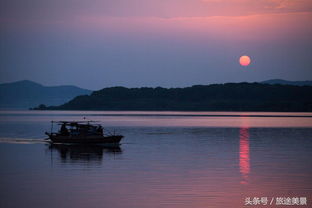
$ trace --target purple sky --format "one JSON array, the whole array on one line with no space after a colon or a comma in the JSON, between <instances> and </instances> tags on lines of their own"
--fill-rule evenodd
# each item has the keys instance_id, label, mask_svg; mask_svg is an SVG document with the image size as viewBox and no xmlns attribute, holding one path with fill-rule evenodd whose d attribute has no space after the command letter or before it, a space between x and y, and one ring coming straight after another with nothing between
<instances>
[{"instance_id":1,"label":"purple sky","mask_svg":"<svg viewBox=\"0 0 312 208\"><path fill-rule=\"evenodd\" d=\"M93 89L119 85L131 87L151 86L178 87L200 84L247 81L249 82L277 78L292 80L312 80L312 0L146 0L0 0L0 45L1 61L0 82L6 82L27 79L47 85L71 84L86 88ZM249 55L252 60L251 66L243 67L239 65L238 60L241 55Z\"/></svg>"}]
</instances>

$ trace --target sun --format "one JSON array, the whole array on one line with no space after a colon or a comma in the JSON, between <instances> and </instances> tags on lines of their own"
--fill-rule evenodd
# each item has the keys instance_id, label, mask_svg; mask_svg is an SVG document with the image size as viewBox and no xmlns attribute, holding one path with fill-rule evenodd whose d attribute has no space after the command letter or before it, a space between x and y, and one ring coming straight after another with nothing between
<instances>
[{"instance_id":1,"label":"sun","mask_svg":"<svg viewBox=\"0 0 312 208\"><path fill-rule=\"evenodd\" d=\"M249 56L245 55L244 55L240 57L239 62L242 66L248 66L251 62L251 60Z\"/></svg>"}]
</instances>

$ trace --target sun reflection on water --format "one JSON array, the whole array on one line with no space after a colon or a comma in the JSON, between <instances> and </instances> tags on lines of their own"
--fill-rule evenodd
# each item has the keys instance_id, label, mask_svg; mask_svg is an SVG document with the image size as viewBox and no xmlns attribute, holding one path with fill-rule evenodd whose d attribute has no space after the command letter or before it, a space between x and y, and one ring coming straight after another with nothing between
<instances>
[{"instance_id":1,"label":"sun reflection on water","mask_svg":"<svg viewBox=\"0 0 312 208\"><path fill-rule=\"evenodd\" d=\"M240 143L239 156L239 160L240 172L242 177L241 184L248 184L248 179L250 171L250 162L249 137L249 127L244 125L244 126L240 128Z\"/></svg>"}]
</instances>

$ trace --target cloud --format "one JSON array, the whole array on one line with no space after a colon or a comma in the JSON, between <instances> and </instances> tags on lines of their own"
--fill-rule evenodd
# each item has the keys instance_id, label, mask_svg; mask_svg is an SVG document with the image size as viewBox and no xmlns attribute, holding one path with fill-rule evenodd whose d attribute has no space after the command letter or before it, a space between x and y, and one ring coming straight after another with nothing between
<instances>
[{"instance_id":1,"label":"cloud","mask_svg":"<svg viewBox=\"0 0 312 208\"><path fill-rule=\"evenodd\" d=\"M85 31L93 31L93 33L135 34L139 33L147 34L151 31L152 34L165 35L169 33L182 35L192 33L232 39L235 33L235 38L259 39L277 37L283 37L308 36L312 34L312 29L310 21L312 14L312 0L87 0L10 0L0 0L0 29L5 35L7 31L13 31L16 33L33 30L38 31L76 31L76 33L82 33Z\"/></svg>"},{"instance_id":2,"label":"cloud","mask_svg":"<svg viewBox=\"0 0 312 208\"><path fill-rule=\"evenodd\" d=\"M229 1L225 0L200 0L205 3L208 7L216 9L219 14L227 16L227 14L231 14L231 10L235 12L238 15L258 14L271 13L293 13L312 12L312 1L308 0L233 0Z\"/></svg>"},{"instance_id":3,"label":"cloud","mask_svg":"<svg viewBox=\"0 0 312 208\"><path fill-rule=\"evenodd\" d=\"M0 0L0 16L1 20L8 19L37 20L61 20L73 18L77 16L98 16L121 17L155 17L164 18L187 17L231 16L241 16L268 13L293 13L312 12L312 0L87 0L26 0Z\"/></svg>"}]
</instances>

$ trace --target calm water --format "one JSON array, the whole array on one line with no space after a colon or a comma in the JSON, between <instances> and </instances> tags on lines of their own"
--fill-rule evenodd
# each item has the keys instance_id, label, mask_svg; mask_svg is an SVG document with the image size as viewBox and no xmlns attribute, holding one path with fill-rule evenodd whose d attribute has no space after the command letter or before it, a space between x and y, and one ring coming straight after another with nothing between
<instances>
[{"instance_id":1,"label":"calm water","mask_svg":"<svg viewBox=\"0 0 312 208\"><path fill-rule=\"evenodd\" d=\"M308 205L298 207L312 207L312 113L261 113L201 112L111 112L91 111L87 112L77 111L44 111L2 111L0 117L0 207L79 207L146 208L163 207L178 208L237 207L256 207L254 206L244 206L246 197L306 197ZM52 146L43 142L45 131L50 131L50 120L80 120L84 118L101 122L110 131L115 131L125 135L120 148L109 149L98 146L92 147L61 145Z\"/></svg>"}]
</instances>

